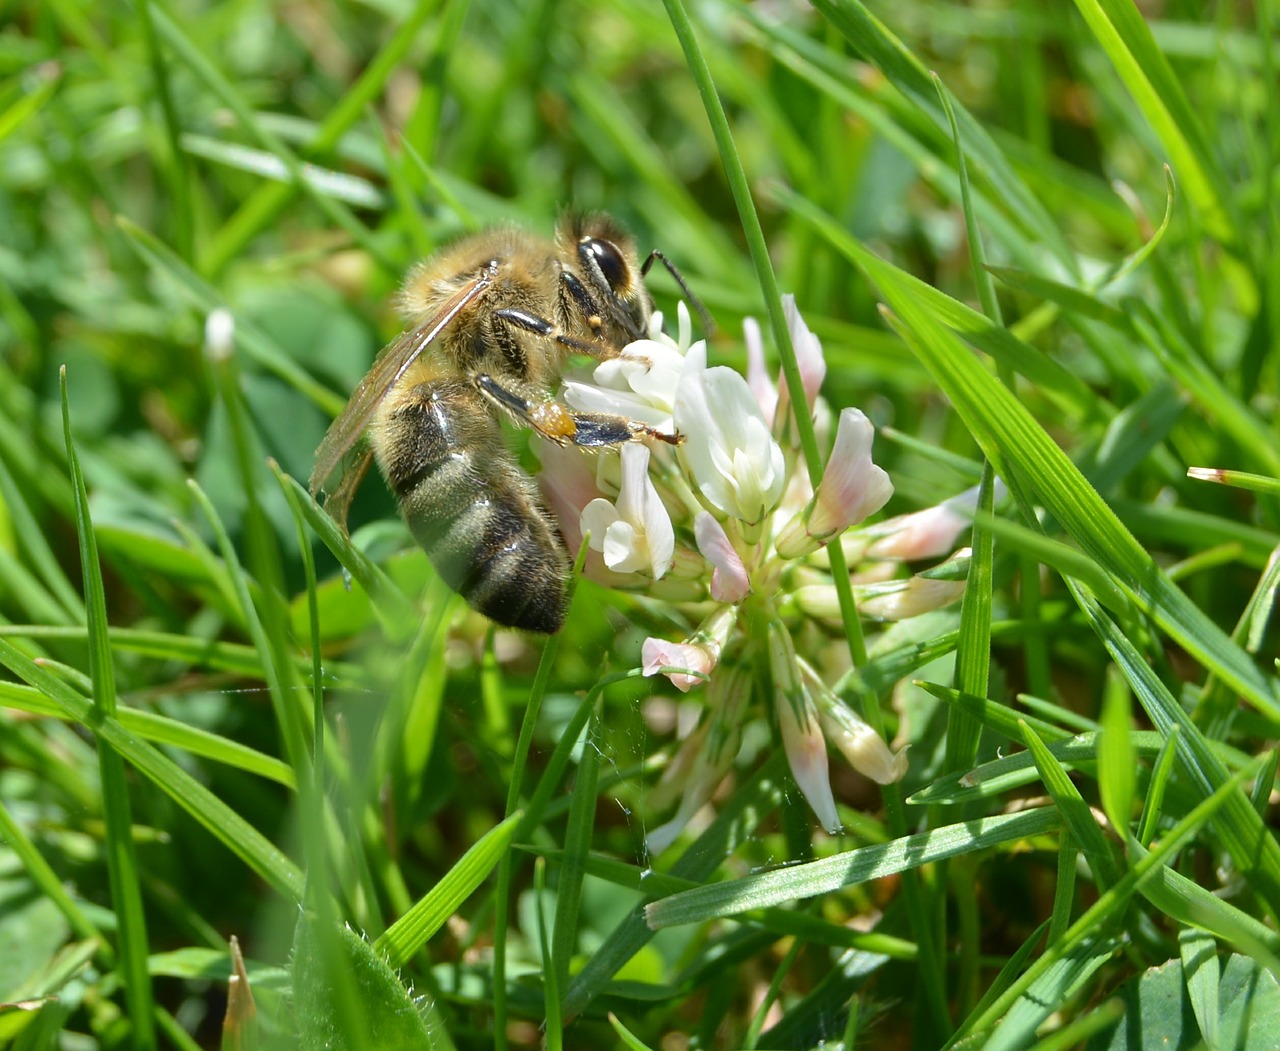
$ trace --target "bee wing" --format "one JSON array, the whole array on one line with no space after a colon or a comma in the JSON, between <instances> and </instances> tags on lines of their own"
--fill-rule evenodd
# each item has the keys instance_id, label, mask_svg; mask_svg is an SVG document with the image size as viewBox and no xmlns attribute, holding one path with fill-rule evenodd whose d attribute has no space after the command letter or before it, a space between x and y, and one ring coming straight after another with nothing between
<instances>
[{"instance_id":1,"label":"bee wing","mask_svg":"<svg viewBox=\"0 0 1280 1051\"><path fill-rule=\"evenodd\" d=\"M491 263L482 272L456 292L428 322L402 333L386 348L357 387L345 408L329 427L317 451L315 466L309 480L309 490L313 496L317 494L347 453L358 441L381 400L395 385L422 353L463 309L478 298L492 285L497 269L496 263ZM364 457L340 480L339 489L349 500L369 464L369 457ZM358 474L350 483L346 477L357 470Z\"/></svg>"}]
</instances>

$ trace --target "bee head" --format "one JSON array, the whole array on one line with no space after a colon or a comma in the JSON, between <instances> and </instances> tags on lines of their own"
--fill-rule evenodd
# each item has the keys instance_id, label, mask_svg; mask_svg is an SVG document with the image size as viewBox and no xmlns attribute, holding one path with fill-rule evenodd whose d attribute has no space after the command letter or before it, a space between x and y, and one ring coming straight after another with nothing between
<instances>
[{"instance_id":1,"label":"bee head","mask_svg":"<svg viewBox=\"0 0 1280 1051\"><path fill-rule=\"evenodd\" d=\"M644 334L652 308L652 301L644 285L633 238L611 217L598 213L567 216L560 228L560 243L565 253L574 259L582 276L593 295L601 302L602 307L625 331L630 339Z\"/></svg>"}]
</instances>

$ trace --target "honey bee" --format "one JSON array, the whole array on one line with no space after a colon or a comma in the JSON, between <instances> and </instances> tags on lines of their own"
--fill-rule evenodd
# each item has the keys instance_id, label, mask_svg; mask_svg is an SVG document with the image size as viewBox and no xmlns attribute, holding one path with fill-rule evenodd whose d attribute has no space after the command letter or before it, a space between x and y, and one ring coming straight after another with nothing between
<instances>
[{"instance_id":1,"label":"honey bee","mask_svg":"<svg viewBox=\"0 0 1280 1051\"><path fill-rule=\"evenodd\" d=\"M344 528L350 500L374 457L409 527L443 580L475 609L499 624L541 633L558 632L565 619L570 558L555 521L502 437L500 419L504 415L557 443L598 449L645 437L678 444L679 438L622 416L574 411L552 399L568 355L578 353L606 360L646 333L654 304L642 280L657 252L640 266L632 239L608 216L597 214L562 219L553 242L507 226L463 239L411 270L398 299L408 327L379 356L323 439L308 486L314 497L367 429L370 447L349 466L325 506Z\"/></svg>"}]
</instances>

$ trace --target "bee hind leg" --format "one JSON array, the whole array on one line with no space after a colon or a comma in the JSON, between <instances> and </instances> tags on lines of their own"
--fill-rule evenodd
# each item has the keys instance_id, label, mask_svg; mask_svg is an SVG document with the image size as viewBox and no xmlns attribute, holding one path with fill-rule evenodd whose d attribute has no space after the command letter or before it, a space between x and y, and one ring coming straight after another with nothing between
<instances>
[{"instance_id":1,"label":"bee hind leg","mask_svg":"<svg viewBox=\"0 0 1280 1051\"><path fill-rule=\"evenodd\" d=\"M486 397L549 440L562 445L573 444L586 448L598 448L621 444L630 440L648 437L678 446L683 440L683 436L661 432L646 424L620 415L574 411L555 401L531 397L500 383L487 373L474 376L475 385Z\"/></svg>"}]
</instances>

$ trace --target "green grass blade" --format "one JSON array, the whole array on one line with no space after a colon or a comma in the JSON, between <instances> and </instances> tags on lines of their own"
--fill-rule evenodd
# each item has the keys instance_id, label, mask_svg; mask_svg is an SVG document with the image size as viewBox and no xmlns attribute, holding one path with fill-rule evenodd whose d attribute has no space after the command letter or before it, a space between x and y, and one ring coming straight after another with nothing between
<instances>
[{"instance_id":1,"label":"green grass blade","mask_svg":"<svg viewBox=\"0 0 1280 1051\"><path fill-rule=\"evenodd\" d=\"M1023 727L1025 741L1047 790L1053 799L1065 829L1080 847L1101 890L1113 885L1119 877L1119 868L1104 835L1090 808L1063 767L1039 738L1024 722Z\"/></svg>"},{"instance_id":2,"label":"green grass blade","mask_svg":"<svg viewBox=\"0 0 1280 1051\"><path fill-rule=\"evenodd\" d=\"M1232 197L1213 158L1199 120L1184 91L1182 83L1159 48L1139 10L1128 0L1076 0L1076 6L1167 151L1174 173L1186 186L1188 196L1210 235L1229 242L1237 225L1228 214Z\"/></svg>"},{"instance_id":3,"label":"green grass blade","mask_svg":"<svg viewBox=\"0 0 1280 1051\"><path fill-rule=\"evenodd\" d=\"M413 957L494 870L502 857L509 854L514 835L523 815L521 811L516 812L481 837L433 888L376 940L375 949L386 956L392 967L401 966Z\"/></svg>"},{"instance_id":4,"label":"green grass blade","mask_svg":"<svg viewBox=\"0 0 1280 1051\"><path fill-rule=\"evenodd\" d=\"M99 738L99 762L105 835L104 845L117 927L121 976L131 1029L131 1042L142 1051L156 1047L151 980L147 970L149 946L134 839L127 780L123 757L112 745ZM72 437L65 365L60 373L64 438L75 498L76 526L85 591L89 649L89 669L92 682L94 723L114 720L118 709L113 659L108 639L105 591L84 479Z\"/></svg>"},{"instance_id":5,"label":"green grass blade","mask_svg":"<svg viewBox=\"0 0 1280 1051\"><path fill-rule=\"evenodd\" d=\"M1098 778L1103 807L1114 829L1121 834L1126 833L1130 824L1136 780L1134 733L1129 705L1129 695L1127 687L1119 676L1112 674L1109 679L1103 705L1099 746L1099 763Z\"/></svg>"},{"instance_id":6,"label":"green grass blade","mask_svg":"<svg viewBox=\"0 0 1280 1051\"><path fill-rule=\"evenodd\" d=\"M905 871L949 857L972 852L1056 829L1061 824L1053 808L1039 808L1012 815L1000 815L948 826L770 872L760 873L672 895L647 905L645 915L652 929L706 921L827 893L862 882Z\"/></svg>"},{"instance_id":7,"label":"green grass blade","mask_svg":"<svg viewBox=\"0 0 1280 1051\"><path fill-rule=\"evenodd\" d=\"M599 753L592 740L599 732L598 714L588 726L588 742L583 751L571 797L571 803L565 835L562 862L558 879L553 937L550 947L557 989L567 990L571 960L577 944L578 927L587 855L590 850L597 800Z\"/></svg>"}]
</instances>

